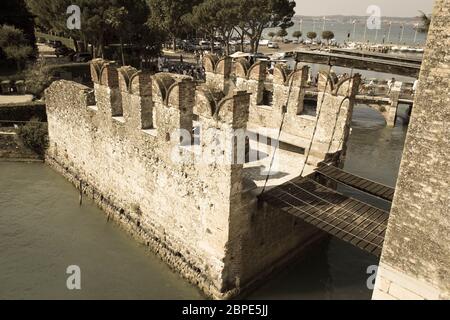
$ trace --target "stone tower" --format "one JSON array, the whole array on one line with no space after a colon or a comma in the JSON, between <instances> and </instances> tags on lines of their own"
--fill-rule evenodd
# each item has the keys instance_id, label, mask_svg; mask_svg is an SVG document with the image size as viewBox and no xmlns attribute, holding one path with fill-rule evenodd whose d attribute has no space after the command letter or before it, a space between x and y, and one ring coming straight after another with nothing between
<instances>
[{"instance_id":1,"label":"stone tower","mask_svg":"<svg viewBox=\"0 0 450 320\"><path fill-rule=\"evenodd\" d=\"M373 299L450 299L450 153L450 80L450 0L436 0L426 49L419 80L419 84L400 170L396 191L377 277Z\"/></svg>"}]
</instances>

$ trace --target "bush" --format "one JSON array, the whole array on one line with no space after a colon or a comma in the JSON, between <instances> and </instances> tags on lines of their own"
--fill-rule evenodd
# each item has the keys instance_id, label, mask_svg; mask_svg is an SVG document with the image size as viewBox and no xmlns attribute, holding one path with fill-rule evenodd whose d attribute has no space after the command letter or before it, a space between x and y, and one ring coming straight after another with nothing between
<instances>
[{"instance_id":1,"label":"bush","mask_svg":"<svg viewBox=\"0 0 450 320\"><path fill-rule=\"evenodd\" d=\"M48 134L47 123L37 122L37 119L32 119L30 122L20 127L18 131L18 134L25 146L26 146L38 154L38 155L43 156L48 146Z\"/></svg>"},{"instance_id":2,"label":"bush","mask_svg":"<svg viewBox=\"0 0 450 320\"><path fill-rule=\"evenodd\" d=\"M27 70L25 76L26 87L28 92L39 98L42 97L45 90L51 83L54 79L52 74L48 67L44 61L38 61L30 66Z\"/></svg>"}]
</instances>

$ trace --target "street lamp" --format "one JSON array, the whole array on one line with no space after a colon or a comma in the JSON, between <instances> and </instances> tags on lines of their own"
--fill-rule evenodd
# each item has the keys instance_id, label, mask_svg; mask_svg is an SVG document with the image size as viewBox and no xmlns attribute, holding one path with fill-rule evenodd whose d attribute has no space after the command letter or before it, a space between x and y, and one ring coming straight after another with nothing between
<instances>
[{"instance_id":1,"label":"street lamp","mask_svg":"<svg viewBox=\"0 0 450 320\"><path fill-rule=\"evenodd\" d=\"M389 24L389 29L387 39L388 44L390 42L390 38L392 26L392 21L390 21Z\"/></svg>"},{"instance_id":2,"label":"street lamp","mask_svg":"<svg viewBox=\"0 0 450 320\"><path fill-rule=\"evenodd\" d=\"M419 23L416 23L415 26L415 31L414 40L414 44L416 44L417 36L418 35Z\"/></svg>"},{"instance_id":3,"label":"street lamp","mask_svg":"<svg viewBox=\"0 0 450 320\"><path fill-rule=\"evenodd\" d=\"M367 27L366 23L365 25L364 34L363 41L365 44L366 41Z\"/></svg>"},{"instance_id":4,"label":"street lamp","mask_svg":"<svg viewBox=\"0 0 450 320\"><path fill-rule=\"evenodd\" d=\"M399 43L401 44L403 40L404 32L404 25L402 22L401 29L400 39Z\"/></svg>"},{"instance_id":5,"label":"street lamp","mask_svg":"<svg viewBox=\"0 0 450 320\"><path fill-rule=\"evenodd\" d=\"M326 18L324 15L323 20L323 26L322 31L325 31Z\"/></svg>"},{"instance_id":6,"label":"street lamp","mask_svg":"<svg viewBox=\"0 0 450 320\"><path fill-rule=\"evenodd\" d=\"M353 41L356 41L356 20L353 20Z\"/></svg>"}]
</instances>

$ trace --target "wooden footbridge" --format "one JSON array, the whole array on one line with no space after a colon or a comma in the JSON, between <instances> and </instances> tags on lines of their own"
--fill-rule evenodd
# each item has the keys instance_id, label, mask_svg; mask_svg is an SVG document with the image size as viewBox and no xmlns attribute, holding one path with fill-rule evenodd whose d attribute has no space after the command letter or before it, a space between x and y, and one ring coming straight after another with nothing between
<instances>
[{"instance_id":1,"label":"wooden footbridge","mask_svg":"<svg viewBox=\"0 0 450 320\"><path fill-rule=\"evenodd\" d=\"M328 164L322 164L313 174L306 177L299 177L265 192L260 196L260 200L291 214L338 238L362 249L376 256L380 256L389 217L389 213L360 201L344 195L317 182L317 176L339 183L343 184L387 201L392 201L394 189L370 180L354 175Z\"/></svg>"},{"instance_id":2,"label":"wooden footbridge","mask_svg":"<svg viewBox=\"0 0 450 320\"><path fill-rule=\"evenodd\" d=\"M411 61L411 59L403 59L399 58L394 60L387 55L369 56L357 56L342 52L338 53L332 53L317 51L297 50L295 53L296 56L295 61L302 63L312 63L317 64L330 65L363 70L368 70L378 72L401 75L409 77L418 78L421 66L420 61Z\"/></svg>"}]
</instances>

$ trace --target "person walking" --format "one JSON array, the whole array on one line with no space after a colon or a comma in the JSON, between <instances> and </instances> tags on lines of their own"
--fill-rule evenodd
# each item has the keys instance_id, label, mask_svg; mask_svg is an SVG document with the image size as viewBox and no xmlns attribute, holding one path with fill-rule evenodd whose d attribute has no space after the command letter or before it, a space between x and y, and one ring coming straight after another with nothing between
<instances>
[{"instance_id":1,"label":"person walking","mask_svg":"<svg viewBox=\"0 0 450 320\"><path fill-rule=\"evenodd\" d=\"M392 79L388 81L388 94L390 94L396 82L395 78L392 78Z\"/></svg>"}]
</instances>

